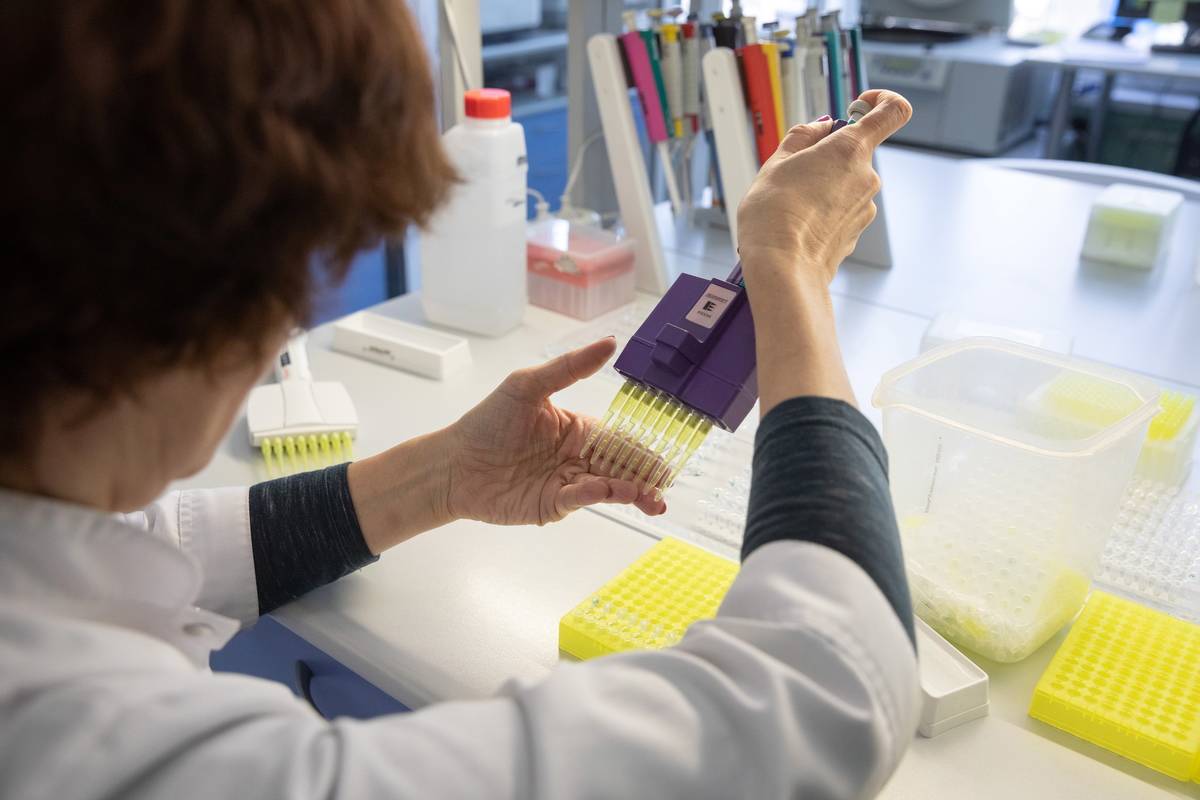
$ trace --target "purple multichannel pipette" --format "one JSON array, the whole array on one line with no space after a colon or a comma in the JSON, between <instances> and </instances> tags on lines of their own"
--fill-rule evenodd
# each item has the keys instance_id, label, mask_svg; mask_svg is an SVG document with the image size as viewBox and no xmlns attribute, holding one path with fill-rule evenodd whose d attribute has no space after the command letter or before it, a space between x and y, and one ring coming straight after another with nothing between
<instances>
[{"instance_id":1,"label":"purple multichannel pipette","mask_svg":"<svg viewBox=\"0 0 1200 800\"><path fill-rule=\"evenodd\" d=\"M627 379L600 424L593 429L580 453L602 472L637 482L645 492L659 494L667 490L714 425L734 432L757 401L755 342L753 320L743 284L740 262L727 279L705 279L683 273L674 283L625 346L614 366Z\"/></svg>"},{"instance_id":2,"label":"purple multichannel pipette","mask_svg":"<svg viewBox=\"0 0 1200 800\"><path fill-rule=\"evenodd\" d=\"M598 471L638 483L643 491L659 496L669 488L714 425L728 431L735 431L757 401L755 331L739 263L727 279L704 279L684 273L677 279L623 349L614 366L627 379L601 421L590 433L580 453ZM848 109L849 120L835 120L832 132L861 119L872 107L863 100L855 100Z\"/></svg>"}]
</instances>

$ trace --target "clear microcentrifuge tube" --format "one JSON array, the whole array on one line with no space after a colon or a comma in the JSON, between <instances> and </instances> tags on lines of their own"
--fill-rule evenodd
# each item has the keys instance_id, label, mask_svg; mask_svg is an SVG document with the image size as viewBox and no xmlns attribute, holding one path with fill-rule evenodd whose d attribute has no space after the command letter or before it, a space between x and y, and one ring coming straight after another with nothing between
<instances>
[{"instance_id":1,"label":"clear microcentrifuge tube","mask_svg":"<svg viewBox=\"0 0 1200 800\"><path fill-rule=\"evenodd\" d=\"M586 458L591 447L596 443L602 432L607 428L614 418L621 410L635 388L634 384L626 382L617 393L601 421L594 426L581 449L580 458Z\"/></svg>"},{"instance_id":2,"label":"clear microcentrifuge tube","mask_svg":"<svg viewBox=\"0 0 1200 800\"><path fill-rule=\"evenodd\" d=\"M677 429L673 424L669 433L673 434L670 438L667 448L661 454L658 461L646 482L646 488L657 488L658 483L665 473L669 465L690 437L694 424L700 417L693 412L688 410L683 417Z\"/></svg>"},{"instance_id":3,"label":"clear microcentrifuge tube","mask_svg":"<svg viewBox=\"0 0 1200 800\"><path fill-rule=\"evenodd\" d=\"M630 459L637 456L646 448L650 432L661 415L668 402L668 396L651 389L649 393L648 403L644 405L645 411L637 421L637 427L629 435L621 449L613 459L610 469L610 474L615 477L623 473Z\"/></svg>"},{"instance_id":4,"label":"clear microcentrifuge tube","mask_svg":"<svg viewBox=\"0 0 1200 800\"><path fill-rule=\"evenodd\" d=\"M591 459L591 464L599 464L609 460L615 452L614 448L618 447L624 440L634 421L634 415L642 408L649 391L644 387L638 386L623 410L621 418L615 428L610 436L601 444L597 445Z\"/></svg>"},{"instance_id":5,"label":"clear microcentrifuge tube","mask_svg":"<svg viewBox=\"0 0 1200 800\"><path fill-rule=\"evenodd\" d=\"M601 434L592 447L590 463L595 464L599 463L605 450L610 446L613 439L618 436L620 427L624 424L630 413L639 405L643 391L642 387L635 384L627 383L628 393L624 401L613 416L604 427Z\"/></svg>"},{"instance_id":6,"label":"clear microcentrifuge tube","mask_svg":"<svg viewBox=\"0 0 1200 800\"><path fill-rule=\"evenodd\" d=\"M665 445L664 441L666 433L672 423L681 413L679 404L667 401L664 405L652 427L642 450L631 459L622 476L623 479L639 481L644 480L648 471L648 466L653 464L658 453Z\"/></svg>"},{"instance_id":7,"label":"clear microcentrifuge tube","mask_svg":"<svg viewBox=\"0 0 1200 800\"><path fill-rule=\"evenodd\" d=\"M673 486L682 469L702 443L711 429L712 422L704 418L701 423L695 430L684 450L663 481L661 488L656 499L660 499L662 494Z\"/></svg>"},{"instance_id":8,"label":"clear microcentrifuge tube","mask_svg":"<svg viewBox=\"0 0 1200 800\"><path fill-rule=\"evenodd\" d=\"M647 418L651 412L658 395L657 391L647 388L639 405L628 417L629 424L620 442L612 444L608 449L608 470L610 475L615 475L619 469L621 460L632 449L638 445L638 440Z\"/></svg>"}]
</instances>

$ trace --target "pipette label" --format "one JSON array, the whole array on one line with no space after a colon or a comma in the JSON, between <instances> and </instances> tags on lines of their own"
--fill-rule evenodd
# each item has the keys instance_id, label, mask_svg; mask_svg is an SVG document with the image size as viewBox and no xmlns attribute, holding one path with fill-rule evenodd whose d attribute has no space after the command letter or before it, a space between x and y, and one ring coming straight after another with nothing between
<instances>
[{"instance_id":1,"label":"pipette label","mask_svg":"<svg viewBox=\"0 0 1200 800\"><path fill-rule=\"evenodd\" d=\"M689 321L707 328L712 328L717 322L736 296L735 292L715 284L711 284L685 317Z\"/></svg>"}]
</instances>

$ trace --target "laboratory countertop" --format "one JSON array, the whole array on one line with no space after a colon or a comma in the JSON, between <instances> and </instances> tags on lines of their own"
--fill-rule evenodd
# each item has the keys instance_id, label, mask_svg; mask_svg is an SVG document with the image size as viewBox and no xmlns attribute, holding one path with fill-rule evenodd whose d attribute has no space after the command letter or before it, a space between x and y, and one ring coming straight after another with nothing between
<instances>
[{"instance_id":1,"label":"laboratory countertop","mask_svg":"<svg viewBox=\"0 0 1200 800\"><path fill-rule=\"evenodd\" d=\"M879 424L868 398L883 371L916 355L920 338L931 317L944 309L1015 326L1058 328L1075 334L1075 353L1151 375L1169 387L1200 391L1200 363L1193 346L1200 341L1200 291L1193 274L1200 230L1200 208L1185 206L1168 260L1148 275L1078 262L1089 203L1101 188L887 147L879 154L895 265L888 271L846 263L833 286L838 329L855 392L869 417ZM490 695L509 679L538 680L556 665L558 618L654 544L647 534L598 514L581 512L554 526L498 528L464 520L415 538L386 553L377 563L274 612L279 621L409 706ZM1179 783L1030 719L1026 714L1033 687L1061 640L1061 635L1015 666L981 663L991 677L991 714L933 739L917 739L882 796L890 798L1132 798L1200 796L1200 787ZM470 338L474 365L442 382L403 373L332 351L329 325L310 333L310 359L317 378L342 380L357 403L361 421L358 455L366 455L454 421L513 369L537 362L564 342L596 327L531 306L521 327L500 339ZM716 231L666 227L664 234L672 269L715 276L727 272L733 257L727 236ZM180 486L244 485L268 476L248 444L242 419L204 471ZM578 383L555 398L558 403L596 414L606 406L616 385L607 379ZM383 303L376 312L421 322L419 299L411 295Z\"/></svg>"}]
</instances>

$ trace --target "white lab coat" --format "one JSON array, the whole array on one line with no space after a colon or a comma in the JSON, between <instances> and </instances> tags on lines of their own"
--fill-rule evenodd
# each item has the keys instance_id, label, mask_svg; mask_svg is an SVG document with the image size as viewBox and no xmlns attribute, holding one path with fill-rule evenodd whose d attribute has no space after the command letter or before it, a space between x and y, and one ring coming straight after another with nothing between
<instances>
[{"instance_id":1,"label":"white lab coat","mask_svg":"<svg viewBox=\"0 0 1200 800\"><path fill-rule=\"evenodd\" d=\"M918 712L917 671L912 647L886 599L860 568L833 550L810 544L777 541L750 557L714 620L695 625L676 648L567 664L534 685L513 684L493 700L441 703L421 711L367 721L325 721L280 685L243 676L210 674L207 657L257 612L246 489L174 493L144 513L119 519L80 507L0 490L0 796L6 800L122 798L555 798L844 798L872 796L892 773L914 731Z\"/></svg>"}]
</instances>

